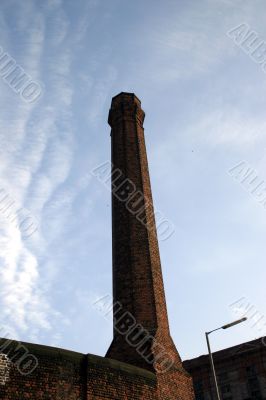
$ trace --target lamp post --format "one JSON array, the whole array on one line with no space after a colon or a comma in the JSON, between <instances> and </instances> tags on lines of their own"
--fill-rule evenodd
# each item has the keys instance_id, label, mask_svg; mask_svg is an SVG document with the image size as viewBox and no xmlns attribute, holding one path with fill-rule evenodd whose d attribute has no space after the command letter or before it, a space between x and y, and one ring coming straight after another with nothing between
<instances>
[{"instance_id":1,"label":"lamp post","mask_svg":"<svg viewBox=\"0 0 266 400\"><path fill-rule=\"evenodd\" d=\"M243 322L247 320L247 319L248 318L244 317L231 323L227 324L208 332L205 332L205 333L207 344L210 360L212 372L217 396L217 399L220 400L220 396L218 384L216 374L214 365L213 358L210 346L209 337L207 336L213 332L222 329L226 329Z\"/></svg>"}]
</instances>

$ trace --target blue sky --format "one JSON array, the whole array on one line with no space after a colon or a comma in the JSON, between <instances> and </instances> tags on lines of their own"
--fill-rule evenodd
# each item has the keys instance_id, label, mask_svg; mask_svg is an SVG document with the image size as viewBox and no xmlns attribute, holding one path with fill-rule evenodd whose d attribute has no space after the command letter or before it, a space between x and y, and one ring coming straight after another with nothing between
<instances>
[{"instance_id":1,"label":"blue sky","mask_svg":"<svg viewBox=\"0 0 266 400\"><path fill-rule=\"evenodd\" d=\"M228 30L245 23L266 42L265 12L266 6L264 0L185 0L137 0L133 2L118 0L2 0L0 7L0 46L36 81L43 86L43 96L34 102L26 103L0 76L0 188L9 193L19 207L25 207L38 221L38 231L27 239L0 211L0 275L1 335L6 331L13 338L103 355L111 342L112 327L92 304L98 298L111 293L111 223L110 192L90 174L91 170L110 158L110 130L107 119L112 97L122 91L134 92L141 100L146 113L145 131L154 201L155 206L175 224L175 232L168 240L159 242L172 335L183 360L206 352L204 332L242 316L245 308L250 305L256 314L250 321L226 331L217 332L212 338L212 345L215 350L265 335L266 320L265 285L266 276L265 259L266 209L227 171L242 161L256 170L259 178L266 181L266 76L261 67L227 35ZM260 325L251 326L260 318Z\"/></svg>"}]
</instances>

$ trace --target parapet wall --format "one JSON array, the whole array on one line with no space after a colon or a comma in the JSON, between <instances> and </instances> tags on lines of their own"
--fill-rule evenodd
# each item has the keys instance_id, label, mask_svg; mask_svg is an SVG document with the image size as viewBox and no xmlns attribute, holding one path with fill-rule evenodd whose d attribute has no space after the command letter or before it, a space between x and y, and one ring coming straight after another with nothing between
<instances>
[{"instance_id":1,"label":"parapet wall","mask_svg":"<svg viewBox=\"0 0 266 400\"><path fill-rule=\"evenodd\" d=\"M47 346L11 341L0 339L0 396L0 400L125 400L193 400L193 393L188 391L187 387L191 384L191 378L185 371L181 370L157 376L153 372L118 361L93 355L88 355Z\"/></svg>"},{"instance_id":2,"label":"parapet wall","mask_svg":"<svg viewBox=\"0 0 266 400\"><path fill-rule=\"evenodd\" d=\"M6 379L4 384L0 384L0 399L7 400L46 400L50 399L57 400L86 400L86 383L87 379L86 372L86 359L83 354L45 346L25 343L20 343L12 341L9 346L1 350L6 353L10 361L7 369L6 359L0 359L0 370L2 374L2 365L5 370ZM30 357L26 354L24 349L32 356L37 358L37 363L33 364L33 369L27 364L27 356L30 363Z\"/></svg>"},{"instance_id":3,"label":"parapet wall","mask_svg":"<svg viewBox=\"0 0 266 400\"><path fill-rule=\"evenodd\" d=\"M98 400L107 399L123 400L127 399L138 400L157 400L157 381L156 377L152 372L123 363L118 361L100 357L89 355L88 358L88 399Z\"/></svg>"},{"instance_id":4,"label":"parapet wall","mask_svg":"<svg viewBox=\"0 0 266 400\"><path fill-rule=\"evenodd\" d=\"M127 399L138 400L157 400L156 389L156 378L154 373L113 360L93 355L84 355L80 353L39 345L10 341L10 345L2 350L8 355L0 354L0 400L88 400L99 400L108 399L123 400ZM33 371L29 373L30 369L30 357L26 360L27 355L21 351L22 346L39 361ZM11 362L8 356L13 360Z\"/></svg>"}]
</instances>

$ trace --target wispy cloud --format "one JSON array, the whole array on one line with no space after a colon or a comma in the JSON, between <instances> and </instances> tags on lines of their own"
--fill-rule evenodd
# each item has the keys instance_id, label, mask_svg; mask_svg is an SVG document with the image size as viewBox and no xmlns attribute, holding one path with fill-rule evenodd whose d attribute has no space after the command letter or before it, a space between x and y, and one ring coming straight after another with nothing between
<instances>
[{"instance_id":1,"label":"wispy cloud","mask_svg":"<svg viewBox=\"0 0 266 400\"><path fill-rule=\"evenodd\" d=\"M45 69L50 76L44 98L38 106L25 105L14 99L5 91L10 106L6 106L4 117L1 121L1 152L3 156L1 160L1 182L11 188L21 206L26 206L40 221L40 232L29 242L24 241L19 231L7 223L3 224L0 234L0 240L2 247L0 258L1 292L0 299L3 311L0 323L5 326L18 337L23 336L38 341L44 333L53 330L59 320L63 324L67 322L51 303L49 292L55 274L47 273L41 270L43 263L42 259L52 239L42 227L45 214L45 207L68 177L71 170L74 146L74 138L71 123L71 110L73 91L70 73L72 61L69 48L62 47L51 63L45 64L45 42L56 48L67 36L69 22L62 8L62 2L48 1L46 13L37 10L33 1L28 3L27 12L24 11L16 17L18 31L24 30L23 35L27 40L21 53L20 61L27 70L36 77L41 78ZM53 28L58 29L58 34L48 38L47 25L50 8L54 10ZM57 219L57 236L61 233L65 223L65 218ZM50 334L59 338L61 332L57 331ZM2 97L3 106L7 101ZM61 21L60 30L57 21ZM10 115L16 115L15 120Z\"/></svg>"}]
</instances>

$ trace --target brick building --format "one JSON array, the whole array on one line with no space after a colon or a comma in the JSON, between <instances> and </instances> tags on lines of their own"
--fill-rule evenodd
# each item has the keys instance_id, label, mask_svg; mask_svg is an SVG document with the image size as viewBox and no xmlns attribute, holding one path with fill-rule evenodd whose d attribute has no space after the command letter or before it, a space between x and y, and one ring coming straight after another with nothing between
<instances>
[{"instance_id":1,"label":"brick building","mask_svg":"<svg viewBox=\"0 0 266 400\"><path fill-rule=\"evenodd\" d=\"M147 160L143 127L144 115L139 99L133 93L122 93L113 98L108 121L111 127L112 157L112 172L106 173L106 165L95 168L93 175L110 182L112 187L113 279L113 319L114 325L113 340L105 357L87 355L50 347L26 343L18 343L11 340L0 339L0 398L4 400L49 400L102 400L106 399L123 400L193 400L194 396L191 376L184 370L179 354L170 335L163 282Z\"/></svg>"},{"instance_id":2,"label":"brick building","mask_svg":"<svg viewBox=\"0 0 266 400\"><path fill-rule=\"evenodd\" d=\"M216 371L221 399L226 400L262 400L266 399L266 338L261 338L219 351L213 353L214 362ZM192 375L196 400L207 400L216 399L212 375L211 373L209 355L202 355L202 356L189 360L183 362L184 367Z\"/></svg>"}]
</instances>

